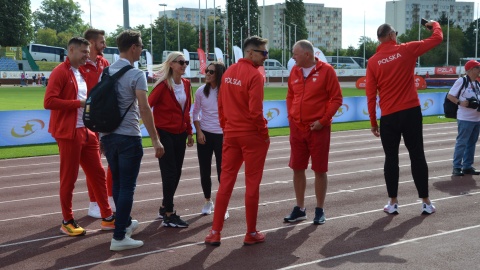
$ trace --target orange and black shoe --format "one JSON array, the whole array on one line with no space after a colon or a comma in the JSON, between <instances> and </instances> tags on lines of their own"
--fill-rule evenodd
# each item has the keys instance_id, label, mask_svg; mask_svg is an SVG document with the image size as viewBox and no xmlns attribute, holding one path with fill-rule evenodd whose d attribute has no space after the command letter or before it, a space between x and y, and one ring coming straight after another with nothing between
<instances>
[{"instance_id":1,"label":"orange and black shoe","mask_svg":"<svg viewBox=\"0 0 480 270\"><path fill-rule=\"evenodd\" d=\"M62 227L61 225L60 231L65 234L71 236L79 236L84 235L86 234L86 230L79 226L75 220L73 219L72 219L67 222L62 221Z\"/></svg>"},{"instance_id":2,"label":"orange and black shoe","mask_svg":"<svg viewBox=\"0 0 480 270\"><path fill-rule=\"evenodd\" d=\"M113 215L107 218L103 218L101 222L101 229L104 230L114 230L115 228L115 216Z\"/></svg>"}]
</instances>

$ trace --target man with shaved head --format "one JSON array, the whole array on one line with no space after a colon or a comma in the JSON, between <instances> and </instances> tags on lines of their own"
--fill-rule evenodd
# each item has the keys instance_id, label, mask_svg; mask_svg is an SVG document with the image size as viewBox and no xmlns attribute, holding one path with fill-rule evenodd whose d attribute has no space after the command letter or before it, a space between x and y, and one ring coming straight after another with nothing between
<instances>
[{"instance_id":1,"label":"man with shaved head","mask_svg":"<svg viewBox=\"0 0 480 270\"><path fill-rule=\"evenodd\" d=\"M428 186L428 168L424 153L422 127L422 116L420 103L414 81L414 71L418 57L432 49L441 43L443 39L443 34L439 22L431 21L424 24L428 29L432 29L433 33L431 37L423 40L397 44L397 33L391 25L385 24L380 25L377 31L377 36L380 43L375 54L368 60L366 92L372 132L374 136L380 137L385 154L384 173L389 200L383 211L389 214L398 214L398 202L397 197L399 178L399 146L402 135L410 156L412 174L419 196L422 200L422 214L431 214L435 212L435 208L429 199ZM380 130L377 123L376 111L377 105L377 94L379 98L379 104L381 111Z\"/></svg>"}]
</instances>

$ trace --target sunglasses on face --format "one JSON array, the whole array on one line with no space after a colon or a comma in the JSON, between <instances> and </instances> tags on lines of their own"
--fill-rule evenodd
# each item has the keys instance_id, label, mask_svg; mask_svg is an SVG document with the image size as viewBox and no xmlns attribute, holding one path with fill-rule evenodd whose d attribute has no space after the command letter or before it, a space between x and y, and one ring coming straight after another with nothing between
<instances>
[{"instance_id":1,"label":"sunglasses on face","mask_svg":"<svg viewBox=\"0 0 480 270\"><path fill-rule=\"evenodd\" d=\"M268 55L269 52L265 50L266 51L262 50L256 50L254 49L253 51L262 53L262 54L264 57Z\"/></svg>"},{"instance_id":2,"label":"sunglasses on face","mask_svg":"<svg viewBox=\"0 0 480 270\"><path fill-rule=\"evenodd\" d=\"M142 44L136 44L136 46L141 47L142 51L144 49L144 45Z\"/></svg>"},{"instance_id":3,"label":"sunglasses on face","mask_svg":"<svg viewBox=\"0 0 480 270\"><path fill-rule=\"evenodd\" d=\"M207 69L206 72L206 74L210 74L211 75L215 74L215 70L211 70Z\"/></svg>"},{"instance_id":4,"label":"sunglasses on face","mask_svg":"<svg viewBox=\"0 0 480 270\"><path fill-rule=\"evenodd\" d=\"M172 62L179 63L182 67L184 64L189 65L189 61L180 60L178 61L174 61Z\"/></svg>"}]
</instances>

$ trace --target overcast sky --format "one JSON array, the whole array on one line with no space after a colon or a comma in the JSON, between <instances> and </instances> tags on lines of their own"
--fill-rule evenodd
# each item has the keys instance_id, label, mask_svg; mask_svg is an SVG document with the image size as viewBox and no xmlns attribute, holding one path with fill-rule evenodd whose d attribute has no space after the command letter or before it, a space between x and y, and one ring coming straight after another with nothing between
<instances>
[{"instance_id":1,"label":"overcast sky","mask_svg":"<svg viewBox=\"0 0 480 270\"><path fill-rule=\"evenodd\" d=\"M365 26L365 36L369 37L376 41L376 31L377 27L385 22L385 0L304 0L304 3L322 3L327 7L342 8L342 48L346 48L351 45L357 48L360 37L364 35L364 24ZM89 3L91 2L91 15L93 27L105 30L109 33L114 31L118 25L123 25L123 0L104 0L100 1L96 0L73 0L79 3L84 12L81 18L86 22L90 22L90 7ZM183 7L195 8L199 8L199 1L191 0L162 1L147 0L137 1L129 2L130 18L130 26L134 27L141 24L148 26L150 23L150 15L154 20L159 13L164 8L157 5L160 3L167 3L166 10L172 10ZM207 2L208 8L216 7L220 6L222 10L225 9L226 0L216 0L214 5L214 0L200 0L200 8L204 9ZM259 7L284 2L279 0L258 0ZM39 8L42 0L31 0L31 8L32 12ZM477 4L475 4L475 14L477 14ZM476 2L474 1L458 1L461 2Z\"/></svg>"}]
</instances>

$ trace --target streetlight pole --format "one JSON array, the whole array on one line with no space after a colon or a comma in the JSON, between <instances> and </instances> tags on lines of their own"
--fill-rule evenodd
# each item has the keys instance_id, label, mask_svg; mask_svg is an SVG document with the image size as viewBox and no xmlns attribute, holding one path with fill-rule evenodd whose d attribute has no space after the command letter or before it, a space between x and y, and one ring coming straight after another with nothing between
<instances>
[{"instance_id":1,"label":"streetlight pole","mask_svg":"<svg viewBox=\"0 0 480 270\"><path fill-rule=\"evenodd\" d=\"M166 8L167 4L159 4L159 6L163 6L164 8L164 48L165 52L167 50L166 43L166 17L165 6Z\"/></svg>"},{"instance_id":2,"label":"streetlight pole","mask_svg":"<svg viewBox=\"0 0 480 270\"><path fill-rule=\"evenodd\" d=\"M151 37L150 35L150 51L152 58L153 56L153 28L152 19L152 15L150 14L151 23L150 28L151 32L150 30Z\"/></svg>"},{"instance_id":3,"label":"streetlight pole","mask_svg":"<svg viewBox=\"0 0 480 270\"><path fill-rule=\"evenodd\" d=\"M215 0L214 1L214 14L213 29L214 46L214 50L215 52L216 44L216 10L217 8L215 4Z\"/></svg>"},{"instance_id":4,"label":"streetlight pole","mask_svg":"<svg viewBox=\"0 0 480 270\"><path fill-rule=\"evenodd\" d=\"M475 60L477 60L477 56L478 42L478 18L479 20L478 16L478 12L479 6L477 2L477 13L476 26L475 33L476 31L475 47Z\"/></svg>"},{"instance_id":5,"label":"streetlight pole","mask_svg":"<svg viewBox=\"0 0 480 270\"><path fill-rule=\"evenodd\" d=\"M296 31L297 25L293 23L291 23L294 27L294 40L296 44L297 40L297 34L296 36L297 32Z\"/></svg>"},{"instance_id":6,"label":"streetlight pole","mask_svg":"<svg viewBox=\"0 0 480 270\"><path fill-rule=\"evenodd\" d=\"M180 13L181 12L177 11L177 33L178 47L178 51L180 51Z\"/></svg>"}]
</instances>

